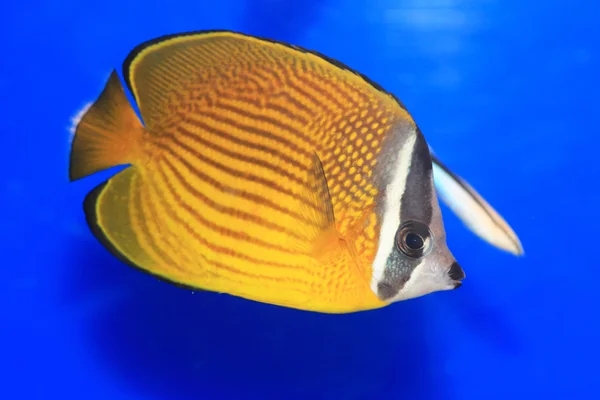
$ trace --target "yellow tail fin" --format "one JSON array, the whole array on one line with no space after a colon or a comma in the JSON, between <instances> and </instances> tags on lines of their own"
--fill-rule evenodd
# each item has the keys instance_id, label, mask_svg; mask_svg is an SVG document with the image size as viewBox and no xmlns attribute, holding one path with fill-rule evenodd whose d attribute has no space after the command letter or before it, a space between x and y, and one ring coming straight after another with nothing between
<instances>
[{"instance_id":1,"label":"yellow tail fin","mask_svg":"<svg viewBox=\"0 0 600 400\"><path fill-rule=\"evenodd\" d=\"M71 150L69 176L71 181L82 178L105 169L119 165L133 163L136 158L144 128L142 124L128 100L117 73L113 70L101 94L76 124Z\"/></svg>"}]
</instances>

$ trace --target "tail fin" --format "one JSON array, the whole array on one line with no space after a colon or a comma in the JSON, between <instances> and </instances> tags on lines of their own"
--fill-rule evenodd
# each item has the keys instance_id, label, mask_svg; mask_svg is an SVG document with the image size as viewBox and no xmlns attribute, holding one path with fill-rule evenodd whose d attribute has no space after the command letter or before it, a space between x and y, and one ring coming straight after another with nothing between
<instances>
[{"instance_id":1,"label":"tail fin","mask_svg":"<svg viewBox=\"0 0 600 400\"><path fill-rule=\"evenodd\" d=\"M144 128L142 124L128 100L117 73L113 70L100 96L83 114L74 127L74 136L71 149L69 175L71 182L108 168L134 162L136 158Z\"/></svg>"}]
</instances>

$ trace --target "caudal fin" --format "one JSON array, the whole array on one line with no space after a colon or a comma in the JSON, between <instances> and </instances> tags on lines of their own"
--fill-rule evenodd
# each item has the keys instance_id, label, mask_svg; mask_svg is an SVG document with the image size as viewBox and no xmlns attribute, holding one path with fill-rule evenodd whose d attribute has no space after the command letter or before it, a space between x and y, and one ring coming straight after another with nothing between
<instances>
[{"instance_id":1,"label":"caudal fin","mask_svg":"<svg viewBox=\"0 0 600 400\"><path fill-rule=\"evenodd\" d=\"M74 136L71 149L69 175L71 182L108 168L134 162L138 154L139 144L144 129L142 124L128 100L117 73L113 70L102 92L98 98L83 114L74 127Z\"/></svg>"}]
</instances>

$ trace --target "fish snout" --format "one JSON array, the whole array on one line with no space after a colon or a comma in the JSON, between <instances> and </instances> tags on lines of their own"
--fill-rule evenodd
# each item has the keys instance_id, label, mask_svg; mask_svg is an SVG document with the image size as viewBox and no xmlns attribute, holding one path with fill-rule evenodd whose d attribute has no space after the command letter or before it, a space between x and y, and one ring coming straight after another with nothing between
<instances>
[{"instance_id":1,"label":"fish snout","mask_svg":"<svg viewBox=\"0 0 600 400\"><path fill-rule=\"evenodd\" d=\"M461 282L466 276L463 269L460 266L455 260L452 265L450 267L448 271L448 275L451 280L453 280L454 288L452 289L456 289L462 286L462 282Z\"/></svg>"}]
</instances>

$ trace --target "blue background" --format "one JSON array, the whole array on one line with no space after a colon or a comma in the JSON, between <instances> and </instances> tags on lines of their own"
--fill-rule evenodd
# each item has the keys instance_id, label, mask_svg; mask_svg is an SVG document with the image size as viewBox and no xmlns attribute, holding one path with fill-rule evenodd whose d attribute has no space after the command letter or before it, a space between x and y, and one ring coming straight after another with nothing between
<instances>
[{"instance_id":1,"label":"blue background","mask_svg":"<svg viewBox=\"0 0 600 400\"><path fill-rule=\"evenodd\" d=\"M42 1L4 1L0 6L0 124L2 175L0 186L2 281L0 288L0 399L261 399L265 398L414 399L503 399L510 398L583 399L600 398L598 364L600 353L598 235L600 224L596 179L599 115L600 26L598 1L528 2L520 0L410 0L313 1L235 0L175 2L106 0L101 2ZM201 29L231 29L290 42L320 51L355 68L400 96L443 161L464 177L507 219L521 237L526 253L521 259L502 252L477 239L444 207L449 245L468 275L459 291L438 293L370 312L333 316L296 311L210 293L191 293L158 281L117 261L93 238L85 223L81 203L86 193L108 176L101 174L69 185L67 178L70 117L99 94L112 68L118 68L131 47L162 34Z\"/></svg>"}]
</instances>

